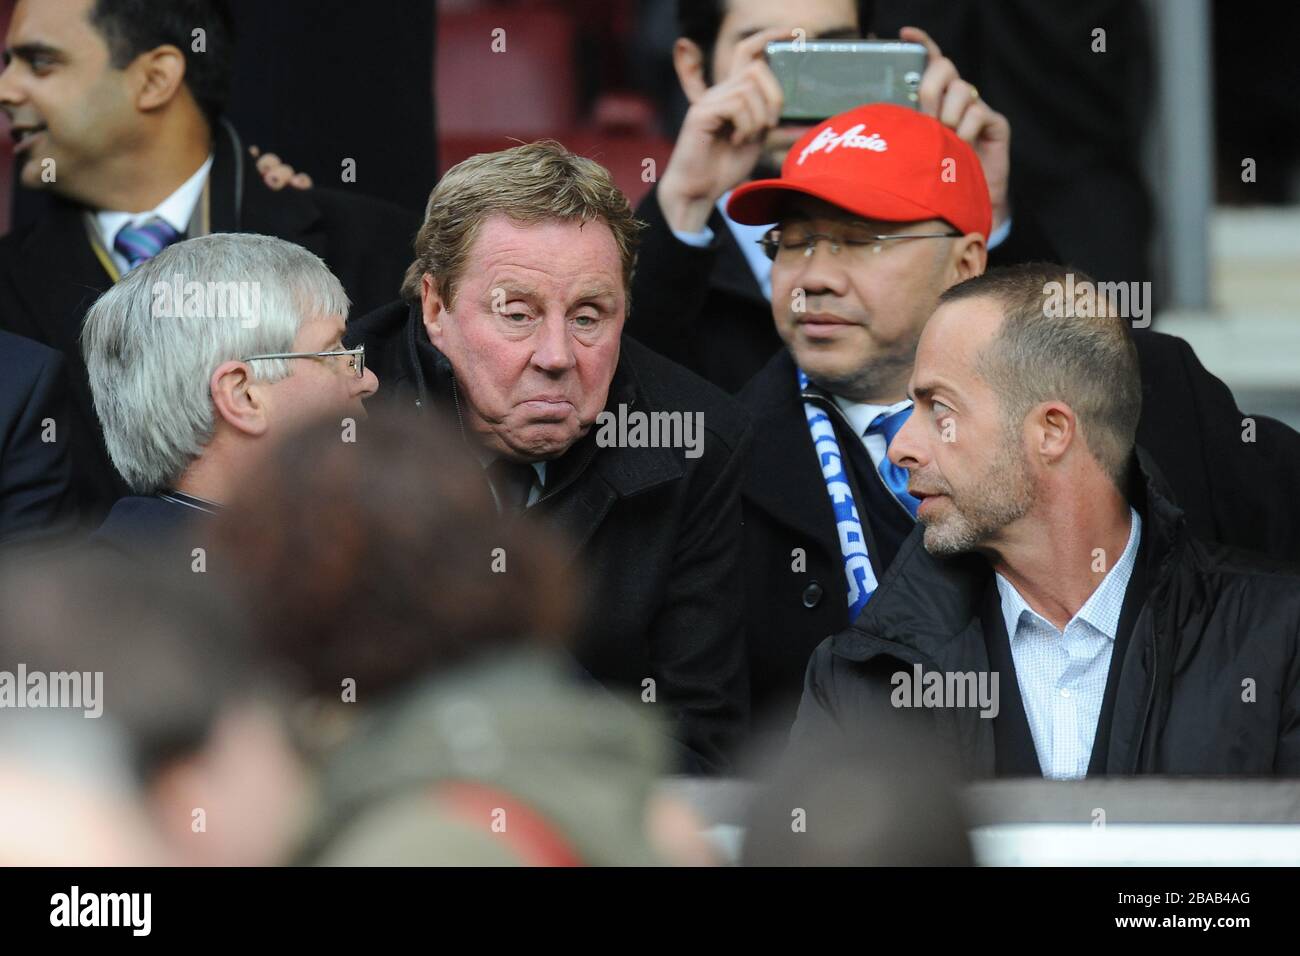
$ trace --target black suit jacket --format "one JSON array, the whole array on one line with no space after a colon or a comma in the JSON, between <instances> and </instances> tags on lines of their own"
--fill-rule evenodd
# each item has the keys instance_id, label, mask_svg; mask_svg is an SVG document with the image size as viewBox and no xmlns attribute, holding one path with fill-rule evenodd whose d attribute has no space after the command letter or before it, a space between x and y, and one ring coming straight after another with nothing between
<instances>
[{"instance_id":1,"label":"black suit jacket","mask_svg":"<svg viewBox=\"0 0 1300 956\"><path fill-rule=\"evenodd\" d=\"M210 515L159 496L126 496L115 502L104 521L89 537L88 543L91 547L131 562L182 569L193 564L200 556L194 553L195 547L207 550ZM206 568L206 552L202 557Z\"/></svg>"},{"instance_id":2,"label":"black suit jacket","mask_svg":"<svg viewBox=\"0 0 1300 956\"><path fill-rule=\"evenodd\" d=\"M727 391L737 394L782 346L772 315L772 306L763 293L722 214L715 208L707 222L715 237L710 247L692 247L678 240L664 218L657 197L657 187L643 199L636 213L646 224L634 274L627 330L633 337ZM1016 210L1010 234L989 256L989 267L1056 258L1054 251L1039 228L1031 209Z\"/></svg>"},{"instance_id":3,"label":"black suit jacket","mask_svg":"<svg viewBox=\"0 0 1300 956\"><path fill-rule=\"evenodd\" d=\"M35 342L0 331L0 544L65 529L75 518L75 500L69 451L70 429L64 363L58 353Z\"/></svg>"},{"instance_id":4,"label":"black suit jacket","mask_svg":"<svg viewBox=\"0 0 1300 956\"><path fill-rule=\"evenodd\" d=\"M847 592L838 535L797 387L793 360L782 350L739 396L752 415L756 434L742 494L745 524L746 627L755 718L781 728L792 722L808 658L821 640L848 627ZM1186 525L1198 538L1260 552L1300 566L1300 509L1295 492L1300 466L1300 435L1277 422L1257 418L1255 442L1243 442L1243 417L1226 386L1200 364L1188 343L1176 337L1146 330L1134 331L1142 377L1143 405L1136 438L1185 515ZM877 478L854 452L853 435L840 434L840 443L859 486ZM856 497L868 536L882 519L860 495Z\"/></svg>"},{"instance_id":5,"label":"black suit jacket","mask_svg":"<svg viewBox=\"0 0 1300 956\"><path fill-rule=\"evenodd\" d=\"M73 410L70 428L79 504L87 518L97 522L127 489L108 458L95 413L79 339L86 311L112 281L90 247L84 219L85 208L53 197L40 219L0 239L0 328L40 341L62 352L68 366ZM274 192L265 186L233 127L223 123L217 128L210 182L210 223L212 232L246 232L275 236L298 244L320 256L341 280L357 312L364 312L392 299L412 258L411 240L419 223L414 215L399 207L366 197L322 189Z\"/></svg>"},{"instance_id":6,"label":"black suit jacket","mask_svg":"<svg viewBox=\"0 0 1300 956\"><path fill-rule=\"evenodd\" d=\"M646 678L655 680L655 703L673 717L678 739L692 751L683 769L692 772L721 771L747 730L749 695L741 623L740 536L740 484L752 432L746 415L730 397L635 342L624 339L606 408L703 414L703 454L688 459L679 448L599 446L595 426L560 458L548 462L545 492L525 513L527 520L541 520L565 533L587 605L587 618L573 649L580 666L601 683L642 696ZM349 324L348 345L366 343L367 361L381 380L379 397L404 404L447 411L457 406L455 375L449 361L429 342L417 307L396 304Z\"/></svg>"}]
</instances>

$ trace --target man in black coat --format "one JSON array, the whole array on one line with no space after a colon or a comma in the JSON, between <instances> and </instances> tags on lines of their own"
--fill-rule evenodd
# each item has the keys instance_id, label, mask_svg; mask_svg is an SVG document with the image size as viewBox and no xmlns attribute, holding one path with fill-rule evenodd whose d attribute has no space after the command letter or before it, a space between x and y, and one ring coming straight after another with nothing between
<instances>
[{"instance_id":1,"label":"man in black coat","mask_svg":"<svg viewBox=\"0 0 1300 956\"><path fill-rule=\"evenodd\" d=\"M739 485L751 431L741 408L715 387L621 335L636 239L631 209L604 169L553 144L539 143L470 158L447 172L432 194L405 289L408 299L350 323L348 345L365 345L368 361L386 383L381 395L424 409L444 409L481 461L501 512L548 523L566 534L586 586L588 616L574 649L577 660L593 677L667 711L689 753L684 768L695 773L721 770L747 727L748 692L741 622Z\"/></svg>"},{"instance_id":2,"label":"man in black coat","mask_svg":"<svg viewBox=\"0 0 1300 956\"><path fill-rule=\"evenodd\" d=\"M78 341L88 306L119 277L172 241L216 232L250 232L276 236L299 244L325 259L343 282L356 310L367 311L390 299L400 283L416 221L407 210L369 198L325 190L273 192L264 182L234 128L219 118L229 81L231 42L228 13L222 0L166 0L130 5L112 0L22 0L16 6L7 41L11 59L0 79L0 104L13 122L20 185L48 193L49 206L35 222L0 239L0 327L61 350L68 364L74 414L69 428L79 503L87 518L100 518L127 489L109 462L94 412ZM192 31L205 30L205 47L196 51Z\"/></svg>"},{"instance_id":3,"label":"man in black coat","mask_svg":"<svg viewBox=\"0 0 1300 956\"><path fill-rule=\"evenodd\" d=\"M76 518L67 438L66 389L63 362L57 352L12 334L0 332L0 544L40 534L58 532Z\"/></svg>"},{"instance_id":4,"label":"man in black coat","mask_svg":"<svg viewBox=\"0 0 1300 956\"><path fill-rule=\"evenodd\" d=\"M872 734L871 716L886 697L894 708L933 710L934 725L969 774L1076 779L1093 774L1300 775L1300 575L1234 549L1207 547L1190 534L1181 513L1164 494L1144 451L1134 455L1141 389L1136 349L1116 314L1057 316L1044 309L1044 271L1025 269L990 273L949 289L923 333L909 387L917 408L890 443L889 459L908 473L921 525L905 541L874 597L852 627L822 642L812 658L794 736L797 742L828 732Z\"/></svg>"},{"instance_id":5,"label":"man in black coat","mask_svg":"<svg viewBox=\"0 0 1300 956\"><path fill-rule=\"evenodd\" d=\"M770 265L757 246L765 227L740 223L727 215L726 206L731 191L746 180L778 176L790 147L808 126L779 120L783 94L762 52L768 40L789 40L797 28L807 40L863 37L870 5L846 0L825 0L793 6L779 16L774 5L735 0L726 3L689 0L677 8L681 35L674 48L674 64L681 87L691 105L662 178L638 207L638 216L647 224L634 280L629 332L641 341L730 392L738 392L782 346L772 322ZM1029 208L1013 208L1008 194L1010 127L1005 118L989 107L924 31L908 27L901 38L928 46L929 60L919 88L919 109L965 136L980 156L990 188L995 222L987 243L994 265L1054 257ZM764 103L765 115L755 115L754 103Z\"/></svg>"},{"instance_id":6,"label":"man in black coat","mask_svg":"<svg viewBox=\"0 0 1300 956\"><path fill-rule=\"evenodd\" d=\"M967 169L977 177L980 165L954 136L931 142L922 126L930 121L880 106L864 108L856 122L869 121L860 135L876 133L889 143L885 151L839 146L812 152L784 178L742 187L732 200L732 213L749 222L783 219L787 251L775 251L772 282L778 294L777 326L791 347L774 356L739 396L756 423L752 460L743 491L746 527L746 616L755 712L782 728L792 721L808 656L823 638L848 626L854 618L844 552L843 529L834 509L808 422L809 407L822 410L837 439L838 451L860 517L872 579L879 580L914 525L909 503L885 483L887 436L866 434L873 414L902 413L909 407L904 391L914 343L944 288L983 272L982 226L961 225L965 235L901 240L890 246L851 245L853 222L875 222L870 231L918 234L941 232L955 217L970 218L971 209L944 209L958 193L927 192L949 155L957 160L957 181L943 186L958 191ZM1137 436L1166 478L1193 531L1208 540L1262 552L1300 564L1300 511L1287 505L1300 462L1300 437L1280 423L1241 415L1229 390L1201 366L1187 343L1138 327L1130 331L1140 359L1144 405ZM1129 297L1135 326L1146 325L1149 302ZM821 239L799 245L815 233L843 239L838 256ZM835 117L821 128L843 134L854 124ZM1073 275L1080 290L1098 287L1077 270ZM892 183L888 197L872 192L871 184ZM910 212L896 203L909 196L920 205ZM939 256L925 245L949 245L946 260ZM799 366L810 380L800 387Z\"/></svg>"}]
</instances>

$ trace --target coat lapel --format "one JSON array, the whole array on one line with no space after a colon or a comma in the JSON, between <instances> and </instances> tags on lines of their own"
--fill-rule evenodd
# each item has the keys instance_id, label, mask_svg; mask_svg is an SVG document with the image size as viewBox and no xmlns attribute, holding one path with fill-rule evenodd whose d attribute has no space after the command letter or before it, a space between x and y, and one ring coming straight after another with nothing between
<instances>
[{"instance_id":1,"label":"coat lapel","mask_svg":"<svg viewBox=\"0 0 1300 956\"><path fill-rule=\"evenodd\" d=\"M25 311L36 325L27 334L69 354L80 354L79 341L84 314L92 302L113 283L94 253L87 234L83 209L70 203L55 201L22 244L12 279Z\"/></svg>"},{"instance_id":2,"label":"coat lapel","mask_svg":"<svg viewBox=\"0 0 1300 956\"><path fill-rule=\"evenodd\" d=\"M923 530L919 525L904 543L867 607L850 628L831 638L831 651L838 656L858 663L884 656L910 665L920 664L925 672L988 672L991 668L984 638L981 603L987 592L988 574L982 558L971 554L943 560L930 555L923 546ZM956 748L967 774L979 777L993 776L995 769L994 719L980 717L977 707L935 707L936 733ZM999 696L1019 692L1017 687L998 687Z\"/></svg>"},{"instance_id":3,"label":"coat lapel","mask_svg":"<svg viewBox=\"0 0 1300 956\"><path fill-rule=\"evenodd\" d=\"M750 461L743 490L745 499L781 523L809 538L821 542L832 554L839 555L839 543L827 531L835 528L834 514L822 476L798 387L794 362L784 348L759 374L742 395L742 399L751 412L755 428Z\"/></svg>"}]
</instances>

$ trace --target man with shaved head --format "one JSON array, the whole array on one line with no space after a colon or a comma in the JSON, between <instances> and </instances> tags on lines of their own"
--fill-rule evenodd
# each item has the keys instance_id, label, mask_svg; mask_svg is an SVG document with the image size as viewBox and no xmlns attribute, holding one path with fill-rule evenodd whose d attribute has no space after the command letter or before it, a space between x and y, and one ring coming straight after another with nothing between
<instances>
[{"instance_id":1,"label":"man with shaved head","mask_svg":"<svg viewBox=\"0 0 1300 956\"><path fill-rule=\"evenodd\" d=\"M896 707L932 709L936 730L956 747L966 773L1074 779L1101 774L1300 774L1300 577L1237 550L1209 547L1192 536L1145 452L1134 444L1142 400L1138 357L1123 321L1110 307L1057 314L1050 293L1068 280L1066 268L1032 266L988 273L947 289L921 336L908 389L915 409L890 442L889 459L908 474L920 526L905 541L865 611L849 629L824 641L810 662L796 737L834 729L852 735L871 733L870 708L886 698ZM992 686L992 702L952 691Z\"/></svg>"}]
</instances>

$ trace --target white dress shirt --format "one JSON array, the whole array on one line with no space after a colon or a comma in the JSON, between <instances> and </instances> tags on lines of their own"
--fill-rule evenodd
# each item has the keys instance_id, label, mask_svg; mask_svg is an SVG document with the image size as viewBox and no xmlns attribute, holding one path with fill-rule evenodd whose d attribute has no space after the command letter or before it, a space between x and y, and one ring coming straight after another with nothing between
<instances>
[{"instance_id":1,"label":"white dress shirt","mask_svg":"<svg viewBox=\"0 0 1300 956\"><path fill-rule=\"evenodd\" d=\"M140 226L156 217L161 218L182 235L186 234L210 172L214 158L210 155L200 168L176 190L152 210L135 213L115 211L99 211L94 214L94 224L104 249L108 252L120 273L125 274L129 267L129 261L114 248L114 242L118 233L125 225Z\"/></svg>"},{"instance_id":2,"label":"white dress shirt","mask_svg":"<svg viewBox=\"0 0 1300 956\"><path fill-rule=\"evenodd\" d=\"M1142 521L1136 511L1130 508L1130 533L1126 549L1062 632L1033 610L1009 581L999 574L995 576L1024 708L1043 775L1052 779L1079 779L1086 776L1097 728L1123 603L1139 548Z\"/></svg>"}]
</instances>

